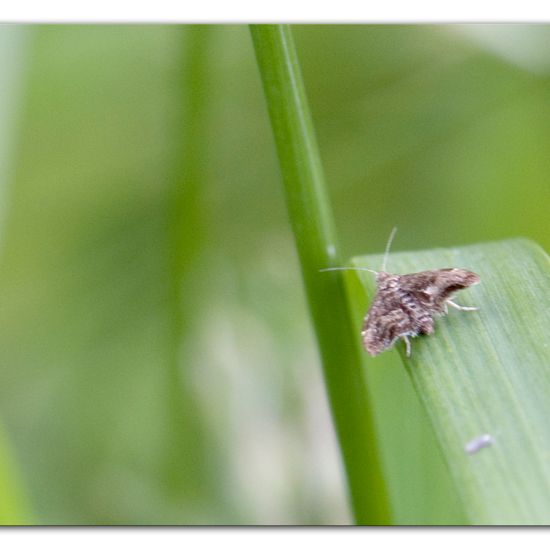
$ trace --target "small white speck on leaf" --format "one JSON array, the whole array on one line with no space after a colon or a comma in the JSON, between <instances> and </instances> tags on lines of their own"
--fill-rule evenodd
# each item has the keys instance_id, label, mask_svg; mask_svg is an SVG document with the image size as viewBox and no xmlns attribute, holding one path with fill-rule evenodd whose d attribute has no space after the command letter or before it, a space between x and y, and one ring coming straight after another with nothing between
<instances>
[{"instance_id":1,"label":"small white speck on leaf","mask_svg":"<svg viewBox=\"0 0 550 550\"><path fill-rule=\"evenodd\" d=\"M474 454L476 453L485 447L492 445L495 439L489 434L483 434L471 440L464 446L465 453L470 454Z\"/></svg>"}]
</instances>

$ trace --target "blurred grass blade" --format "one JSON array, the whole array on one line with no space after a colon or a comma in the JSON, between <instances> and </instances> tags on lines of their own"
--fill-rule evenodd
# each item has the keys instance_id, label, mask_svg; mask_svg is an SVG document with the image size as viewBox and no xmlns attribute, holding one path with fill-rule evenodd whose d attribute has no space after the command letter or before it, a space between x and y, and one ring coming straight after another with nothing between
<instances>
[{"instance_id":1,"label":"blurred grass blade","mask_svg":"<svg viewBox=\"0 0 550 550\"><path fill-rule=\"evenodd\" d=\"M0 232L0 245L5 238L3 234L7 207L9 185L13 177L17 136L17 124L19 117L22 94L21 88L23 83L29 31L25 27L3 25L0 29L0 117L1 123L0 128Z\"/></svg>"},{"instance_id":2,"label":"blurred grass blade","mask_svg":"<svg viewBox=\"0 0 550 550\"><path fill-rule=\"evenodd\" d=\"M202 429L196 393L190 385L188 372L191 358L187 352L186 340L194 328L192 311L196 311L196 301L199 294L196 290L196 269L201 249L204 244L204 214L203 187L208 148L207 125L208 104L211 99L208 93L209 62L212 27L208 25L191 25L176 28L179 48L179 71L174 75L180 90L180 100L173 112L174 128L171 175L166 204L168 268L167 301L169 309L169 358L166 364L166 420L162 475L164 488L170 496L188 499L190 494L196 499L203 498L212 488L211 476L205 466L207 453L206 429Z\"/></svg>"},{"instance_id":3,"label":"blurred grass blade","mask_svg":"<svg viewBox=\"0 0 550 550\"><path fill-rule=\"evenodd\" d=\"M365 381L361 375L361 363L353 339L342 277L334 273L319 273L319 269L339 264L332 214L323 176L319 154L294 46L289 28L284 25L252 25L252 35L276 143L286 194L287 204L301 264L306 291L322 358L326 386L347 475L355 518L358 523L384 524L389 522L386 489L381 471Z\"/></svg>"},{"instance_id":4,"label":"blurred grass blade","mask_svg":"<svg viewBox=\"0 0 550 550\"><path fill-rule=\"evenodd\" d=\"M20 26L2 26L0 30L0 83L0 145L0 249L3 250L5 224L8 213L8 204L9 190L13 180L13 168L15 164L15 148L17 137L16 127L19 114L20 88L24 76L28 35L28 30ZM13 457L8 436L0 425L0 525L21 525L30 523L30 515L26 502L25 492L19 476L17 464Z\"/></svg>"},{"instance_id":5,"label":"blurred grass blade","mask_svg":"<svg viewBox=\"0 0 550 550\"><path fill-rule=\"evenodd\" d=\"M434 334L412 340L412 356L407 360L402 341L396 345L419 396L425 405L469 522L473 524L548 524L550 517L550 346L548 338L550 323L550 261L542 249L528 241L521 239L456 248L391 254L387 271L402 273L448 267L461 267L473 270L481 276L482 284L461 292L457 299L458 304L479 307L478 312L450 311L448 316L437 320ZM466 443L483 434L491 434L493 444L471 455L465 452ZM367 273L350 272L347 277L359 277L367 294L372 297L375 287L374 278ZM377 269L381 264L381 256L366 256L354 259L354 265ZM379 358L366 358L368 369L377 369Z\"/></svg>"},{"instance_id":6,"label":"blurred grass blade","mask_svg":"<svg viewBox=\"0 0 550 550\"><path fill-rule=\"evenodd\" d=\"M32 522L32 517L14 457L4 429L0 425L0 525L30 525Z\"/></svg>"}]
</instances>

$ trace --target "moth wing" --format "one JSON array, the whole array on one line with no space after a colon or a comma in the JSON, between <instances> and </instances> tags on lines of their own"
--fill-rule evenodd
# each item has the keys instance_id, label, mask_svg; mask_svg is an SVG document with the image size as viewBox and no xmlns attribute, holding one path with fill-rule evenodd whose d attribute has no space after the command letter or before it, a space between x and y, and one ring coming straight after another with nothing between
<instances>
[{"instance_id":1,"label":"moth wing","mask_svg":"<svg viewBox=\"0 0 550 550\"><path fill-rule=\"evenodd\" d=\"M449 299L458 291L468 287L479 282L479 277L474 273L463 269L453 268L445 268L438 270L431 270L400 276L400 280L401 288L415 297L420 303L433 308L440 313L444 311L444 304Z\"/></svg>"},{"instance_id":2,"label":"moth wing","mask_svg":"<svg viewBox=\"0 0 550 550\"><path fill-rule=\"evenodd\" d=\"M378 323L381 316L378 313L388 309L388 306L386 298L378 293L376 293L364 319L363 328L364 331L370 328L373 328L374 324Z\"/></svg>"},{"instance_id":3,"label":"moth wing","mask_svg":"<svg viewBox=\"0 0 550 550\"><path fill-rule=\"evenodd\" d=\"M376 355L388 348L401 336L411 333L409 316L396 304L391 306L385 297L377 295L373 301L364 320L362 334L364 347L372 356Z\"/></svg>"},{"instance_id":4,"label":"moth wing","mask_svg":"<svg viewBox=\"0 0 550 550\"><path fill-rule=\"evenodd\" d=\"M432 286L436 284L438 280L438 271L430 270L404 275L400 275L399 278L400 287L405 291L413 294L422 293Z\"/></svg>"}]
</instances>

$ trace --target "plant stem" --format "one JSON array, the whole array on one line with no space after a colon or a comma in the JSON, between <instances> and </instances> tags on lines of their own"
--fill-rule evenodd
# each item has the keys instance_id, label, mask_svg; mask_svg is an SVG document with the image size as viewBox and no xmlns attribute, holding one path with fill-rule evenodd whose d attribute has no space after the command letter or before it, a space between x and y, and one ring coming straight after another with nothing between
<instances>
[{"instance_id":1,"label":"plant stem","mask_svg":"<svg viewBox=\"0 0 550 550\"><path fill-rule=\"evenodd\" d=\"M337 273L320 273L318 269L341 265L330 204L326 188L319 154L291 32L287 25L251 25L251 32L262 79L273 130L286 193L286 201L299 255L304 283L322 360L325 382L348 481L351 501L356 522L360 524L388 524L390 519L387 491L381 469L367 387L364 380L358 346L354 338L357 328L351 326L343 277Z\"/></svg>"}]
</instances>

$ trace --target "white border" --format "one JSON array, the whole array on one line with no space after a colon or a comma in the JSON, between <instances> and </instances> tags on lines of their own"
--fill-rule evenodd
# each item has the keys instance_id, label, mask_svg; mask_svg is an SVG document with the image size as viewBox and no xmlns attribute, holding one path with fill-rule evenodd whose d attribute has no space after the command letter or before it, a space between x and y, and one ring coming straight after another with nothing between
<instances>
[{"instance_id":1,"label":"white border","mask_svg":"<svg viewBox=\"0 0 550 550\"><path fill-rule=\"evenodd\" d=\"M512 2L489 0L392 0L364 2L356 0L340 0L336 2L300 2L296 0L279 0L275 2L267 2L244 0L202 0L198 1L182 0L156 0L152 2L143 2L116 0L75 1L61 0L17 0L0 4L0 21L15 23L75 23L79 22L142 23L213 23L284 22L339 23L365 22L386 23L420 22L433 23L456 22L550 22L550 2L538 0L524 0Z\"/></svg>"},{"instance_id":2,"label":"white border","mask_svg":"<svg viewBox=\"0 0 550 550\"><path fill-rule=\"evenodd\" d=\"M416 528L297 528L277 529L261 528L245 529L225 528L181 528L132 529L127 528L41 529L17 529L0 531L1 543L11 542L10 548L35 548L38 542L40 548L60 550L97 550L98 546L103 550L128 547L137 550L157 547L160 543L163 550L181 550L185 547L195 550L211 549L266 550L286 550L312 548L319 550L334 548L335 544L343 544L346 550L364 550L369 547L378 550L398 548L429 550L474 550L478 549L516 547L527 544L530 550L546 549L548 545L548 531L543 529L445 528L422 529Z\"/></svg>"}]
</instances>

